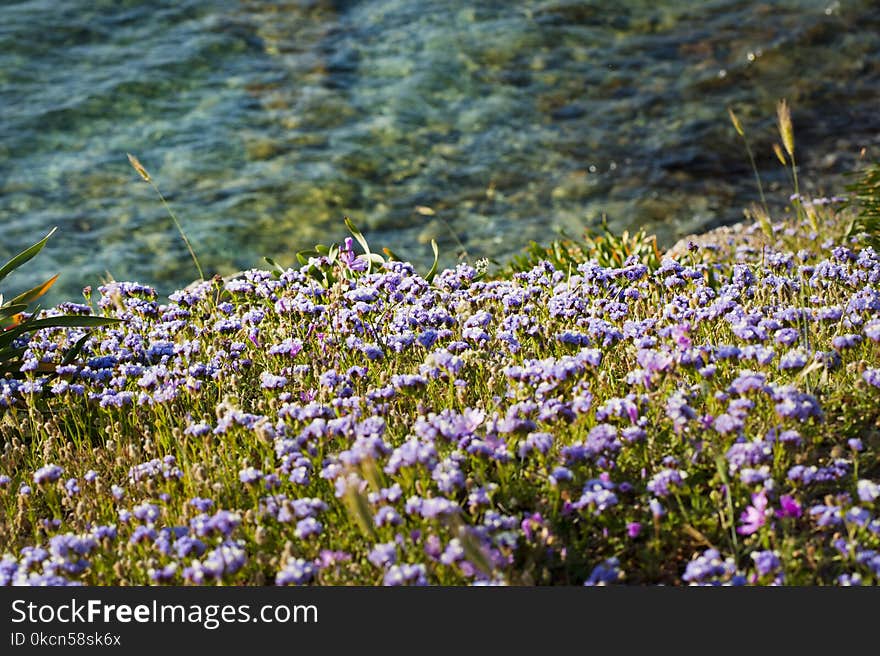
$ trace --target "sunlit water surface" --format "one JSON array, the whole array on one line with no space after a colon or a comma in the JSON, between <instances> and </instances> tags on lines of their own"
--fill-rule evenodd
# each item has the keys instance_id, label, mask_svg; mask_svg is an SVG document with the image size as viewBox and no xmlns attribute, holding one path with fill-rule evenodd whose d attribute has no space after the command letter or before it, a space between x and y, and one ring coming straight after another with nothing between
<instances>
[{"instance_id":1,"label":"sunlit water surface","mask_svg":"<svg viewBox=\"0 0 880 656\"><path fill-rule=\"evenodd\" d=\"M880 157L880 8L875 1L683 2L666 1L400 0L253 2L225 0L33 0L0 5L0 255L9 257L57 225L60 229L43 254L9 282L20 289L58 271L62 276L49 301L79 297L81 287L107 276L150 283L166 294L196 275L184 245L156 196L127 164L126 152L135 153L154 176L185 227L206 271L224 273L263 264L263 255L292 265L295 251L346 236L342 216L352 216L373 243L425 264L435 237L448 265L459 256L500 258L520 251L531 240L546 241L562 230L576 235L605 216L618 229L646 226L667 244L682 234L736 220L758 193L744 151L726 116L732 104L748 128L771 199L781 204L790 192L786 174L772 156L774 103L785 96L793 107L802 176L813 194L839 192L861 149Z\"/></svg>"}]
</instances>

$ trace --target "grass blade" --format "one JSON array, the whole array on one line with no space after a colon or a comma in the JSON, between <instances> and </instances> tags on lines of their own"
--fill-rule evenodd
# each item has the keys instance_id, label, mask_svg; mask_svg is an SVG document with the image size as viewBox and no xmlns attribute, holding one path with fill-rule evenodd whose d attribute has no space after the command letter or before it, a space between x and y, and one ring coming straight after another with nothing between
<instances>
[{"instance_id":1,"label":"grass blade","mask_svg":"<svg viewBox=\"0 0 880 656\"><path fill-rule=\"evenodd\" d=\"M437 271L439 259L439 250L436 241L432 239L431 244L434 256L434 261L432 267L426 275L425 280L430 283L435 276Z\"/></svg>"},{"instance_id":2,"label":"grass blade","mask_svg":"<svg viewBox=\"0 0 880 656\"><path fill-rule=\"evenodd\" d=\"M42 239L30 247L21 252L10 260L0 268L0 280L3 280L10 273L37 255L43 248L49 239L56 231L58 227L55 227Z\"/></svg>"},{"instance_id":3,"label":"grass blade","mask_svg":"<svg viewBox=\"0 0 880 656\"><path fill-rule=\"evenodd\" d=\"M39 319L31 318L24 323L8 330L0 334L0 347L7 346L16 338L25 333L45 328L66 327L95 327L111 325L122 322L120 319L106 317L90 316L64 315L65 316L50 317Z\"/></svg>"}]
</instances>

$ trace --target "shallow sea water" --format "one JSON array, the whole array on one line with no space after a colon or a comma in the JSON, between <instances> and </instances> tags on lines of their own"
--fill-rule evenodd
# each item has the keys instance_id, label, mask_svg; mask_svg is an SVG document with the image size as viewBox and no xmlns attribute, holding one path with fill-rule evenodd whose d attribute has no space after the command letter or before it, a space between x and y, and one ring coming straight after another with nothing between
<instances>
[{"instance_id":1,"label":"shallow sea water","mask_svg":"<svg viewBox=\"0 0 880 656\"><path fill-rule=\"evenodd\" d=\"M758 195L746 155L726 116L732 104L749 131L770 199L780 208L791 191L786 175L773 156L775 102L785 96L792 105L802 176L810 194L839 193L862 148L870 159L880 159L880 8L875 1L681 2L526 0L305 0L278 2L215 0L31 0L0 3L0 215L4 229L0 257L10 257L57 225L59 230L43 254L5 284L6 295L59 271L62 277L48 301L79 298L80 289L107 276L150 283L166 294L196 277L194 267L176 230L152 190L130 169L125 154L136 153L167 196L209 274L265 265L263 255L293 265L296 250L344 238L343 215L351 216L375 246L385 246L424 265L430 258L429 239L438 239L446 266L461 256L502 258L520 251L530 240L547 241L563 230L574 235L605 217L615 229L646 227L667 244L686 233L737 220Z\"/></svg>"}]
</instances>

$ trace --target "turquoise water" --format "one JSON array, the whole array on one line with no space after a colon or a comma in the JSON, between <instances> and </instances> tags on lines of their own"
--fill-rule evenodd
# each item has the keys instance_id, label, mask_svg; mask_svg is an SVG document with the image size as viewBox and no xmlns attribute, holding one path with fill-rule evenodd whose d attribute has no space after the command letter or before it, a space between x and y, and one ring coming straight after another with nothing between
<instances>
[{"instance_id":1,"label":"turquoise water","mask_svg":"<svg viewBox=\"0 0 880 656\"><path fill-rule=\"evenodd\" d=\"M372 241L423 263L430 258L429 240L436 237L448 265L463 251L470 258L516 253L530 240L548 241L560 229L576 234L605 215L615 228L646 226L668 244L678 235L737 219L757 194L745 154L725 114L732 103L749 130L770 195L781 203L791 190L772 154L774 104L783 95L792 103L803 177L813 193L840 192L841 174L854 168L859 150L880 158L880 7L874 1L684 2L617 2L412 0L186 1L33 0L0 4L0 219L5 230L0 255L7 258L57 225L60 229L41 256L8 282L13 291L60 271L52 301L79 297L80 289L107 276L150 283L165 294L195 278L194 267L175 229L153 192L131 169L124 154L134 152L153 175L185 227L206 271L224 273L262 264L263 255L289 265L296 250L345 237L342 216L350 215Z\"/></svg>"}]
</instances>

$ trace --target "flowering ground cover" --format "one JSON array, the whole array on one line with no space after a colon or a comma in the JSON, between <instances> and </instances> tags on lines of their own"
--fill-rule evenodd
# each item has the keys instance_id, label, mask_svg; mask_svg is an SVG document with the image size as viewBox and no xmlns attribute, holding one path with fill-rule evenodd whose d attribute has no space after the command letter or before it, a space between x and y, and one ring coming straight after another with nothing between
<instances>
[{"instance_id":1,"label":"flowering ground cover","mask_svg":"<svg viewBox=\"0 0 880 656\"><path fill-rule=\"evenodd\" d=\"M649 266L634 256L615 267L588 260L562 271L547 262L493 279L467 264L423 278L408 263L356 256L349 240L331 259L315 257L299 270L249 271L232 281L209 280L158 301L154 290L138 283L112 282L100 288L100 297L49 311L121 318L120 324L89 329L58 327L36 332L23 358L23 378L0 381L0 547L2 584L667 584L876 584L880 578L880 253L845 234L846 214L814 202L820 234L790 221L752 232L748 246L721 243ZM63 355L86 334L80 353L66 364Z\"/></svg>"}]
</instances>

